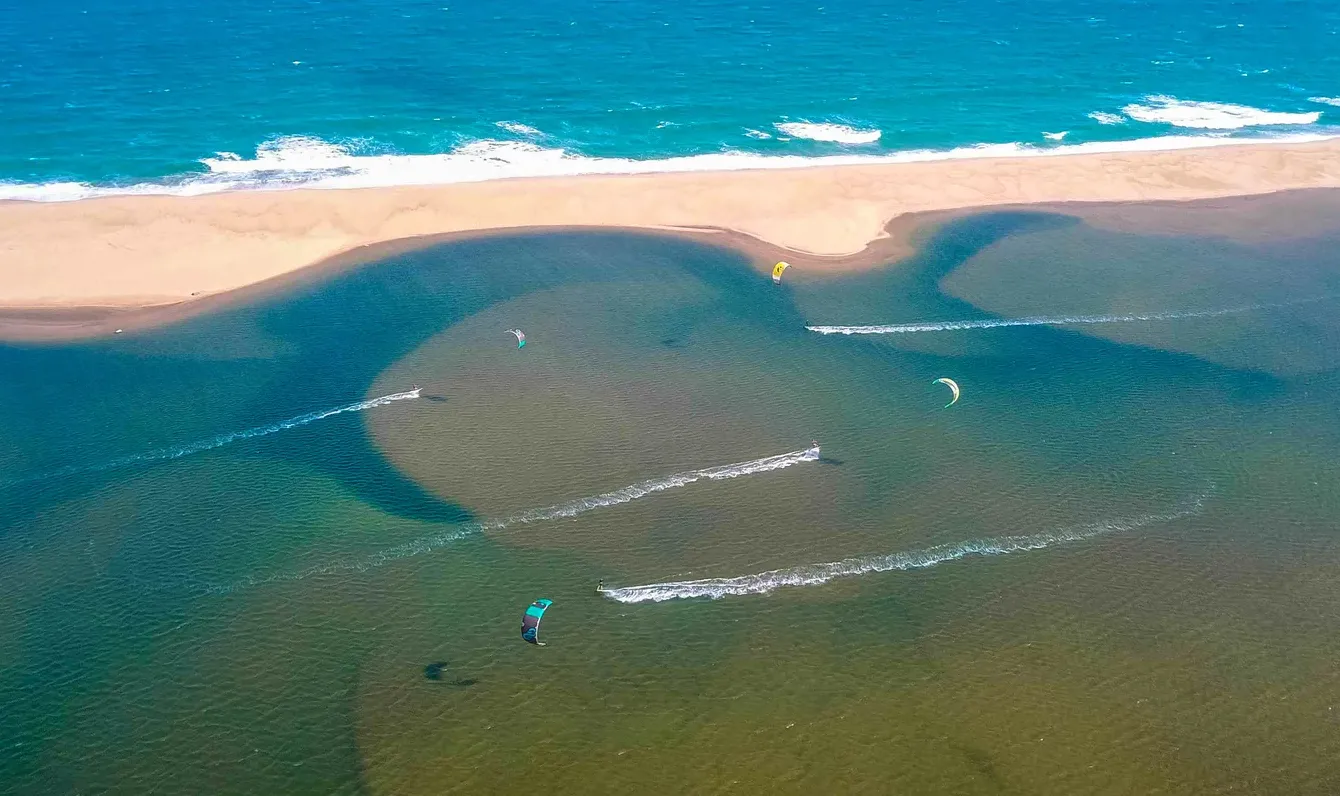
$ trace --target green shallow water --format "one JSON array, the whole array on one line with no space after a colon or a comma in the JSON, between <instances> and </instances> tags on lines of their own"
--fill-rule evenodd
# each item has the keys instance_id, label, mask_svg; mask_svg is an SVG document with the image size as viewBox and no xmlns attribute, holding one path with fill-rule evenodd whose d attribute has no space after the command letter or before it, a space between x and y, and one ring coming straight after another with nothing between
<instances>
[{"instance_id":1,"label":"green shallow water","mask_svg":"<svg viewBox=\"0 0 1340 796\"><path fill-rule=\"evenodd\" d=\"M1340 787L1340 678L1336 678L1340 494L1339 316L1324 297L1340 291L1340 272L1327 236L1245 245L1209 237L1116 233L1047 213L995 213L958 221L930 236L920 256L858 275L819 280L793 268L779 289L734 253L659 236L592 232L518 235L448 243L397 256L255 304L173 326L76 346L0 348L0 781L0 792L324 793L560 792L1331 793ZM1023 536L1046 546L714 599L623 603L592 594L597 578L623 587L722 578L926 549L944 560ZM821 336L803 326L1209 310L1271 304L1232 315L1087 326L1035 326L872 336ZM802 450L817 437L824 457L778 469L666 486L668 476ZM660 490L555 517L540 510L650 481ZM521 610L539 596L553 599L537 649L518 639ZM964 399L947 411L936 376L958 379ZM418 397L356 407L419 386ZM530 338L519 352L503 330L514 326Z\"/></svg>"}]
</instances>

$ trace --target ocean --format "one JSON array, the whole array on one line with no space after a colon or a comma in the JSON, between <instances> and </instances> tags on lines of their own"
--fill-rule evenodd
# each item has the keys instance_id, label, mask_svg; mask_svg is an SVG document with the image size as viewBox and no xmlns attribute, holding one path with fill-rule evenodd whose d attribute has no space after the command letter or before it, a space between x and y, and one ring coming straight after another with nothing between
<instances>
[{"instance_id":1,"label":"ocean","mask_svg":"<svg viewBox=\"0 0 1340 796\"><path fill-rule=\"evenodd\" d=\"M1229 212L1254 239L1188 231L1179 210L1158 211L1179 233L1042 210L971 215L927 232L915 257L842 276L790 270L780 286L734 251L663 235L606 231L525 233L441 241L169 326L80 343L0 345L0 792L9 793L522 793L793 793L1334 793L1340 785L1337 568L1340 564L1340 325L1339 226L1295 228L1304 208L1335 207L1334 192L1183 206L1198 224ZM536 598L552 599L536 648L520 640L520 614ZM957 380L963 397L949 401L940 376Z\"/></svg>"},{"instance_id":2,"label":"ocean","mask_svg":"<svg viewBox=\"0 0 1340 796\"><path fill-rule=\"evenodd\" d=\"M471 181L516 176L805 166L824 159L836 163L1180 147L1252 140L1306 140L1334 135L1340 124L1340 10L1328 3L1044 2L962 0L886 7L844 0L764 3L593 1L502 7L492 3L412 0L393 4L329 0L155 2L90 0L85 3L11 3L0 31L0 198L50 201L119 193L198 193L241 188L344 187Z\"/></svg>"}]
</instances>

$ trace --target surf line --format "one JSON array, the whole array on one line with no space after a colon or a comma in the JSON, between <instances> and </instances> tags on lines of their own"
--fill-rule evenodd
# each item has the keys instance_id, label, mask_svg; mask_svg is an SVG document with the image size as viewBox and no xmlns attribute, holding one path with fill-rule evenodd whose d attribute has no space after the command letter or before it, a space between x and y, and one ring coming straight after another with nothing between
<instances>
[{"instance_id":1,"label":"surf line","mask_svg":"<svg viewBox=\"0 0 1340 796\"><path fill-rule=\"evenodd\" d=\"M641 481L616 490L517 513L498 519L463 524L449 531L414 540L379 551L357 561L338 562L314 566L304 570L260 577L250 576L230 584L204 587L205 591L223 594L266 583L301 580L312 576L332 574L339 572L364 572L397 560L431 552L452 542L487 531L496 531L519 525L574 517L594 510L626 503L660 492L684 486L703 480L719 481L784 469L796 465L820 460L820 448L812 448L746 461L682 472L658 478Z\"/></svg>"},{"instance_id":2,"label":"surf line","mask_svg":"<svg viewBox=\"0 0 1340 796\"><path fill-rule=\"evenodd\" d=\"M1208 318L1288 307L1327 300L1334 297L1328 295L1287 302L1259 304L1211 310L1149 313L1122 315L1031 316L1019 318L1004 318L874 325L807 325L805 329L824 335L867 335L902 334L1010 327L1106 324Z\"/></svg>"},{"instance_id":3,"label":"surf line","mask_svg":"<svg viewBox=\"0 0 1340 796\"><path fill-rule=\"evenodd\" d=\"M181 446L162 448L141 453L129 455L90 465L73 465L46 472L1 482L0 487L5 487L66 476L104 471L144 463L175 459L217 448L239 441L264 436L293 428L307 425L339 414L363 411L401 401L420 398L421 387L408 391L390 394L329 409L313 412L268 425L232 432Z\"/></svg>"},{"instance_id":4,"label":"surf line","mask_svg":"<svg viewBox=\"0 0 1340 796\"><path fill-rule=\"evenodd\" d=\"M1182 502L1166 513L1115 519L1035 534L1002 536L938 545L917 550L851 558L733 577L671 582L622 587L605 587L600 592L605 598L624 603L661 602L680 599L703 598L719 599L724 597L767 593L781 587L816 586L837 579L874 573L920 569L973 556L994 556L1041 549L1060 544L1076 542L1116 533L1127 532L1201 513L1209 491Z\"/></svg>"}]
</instances>

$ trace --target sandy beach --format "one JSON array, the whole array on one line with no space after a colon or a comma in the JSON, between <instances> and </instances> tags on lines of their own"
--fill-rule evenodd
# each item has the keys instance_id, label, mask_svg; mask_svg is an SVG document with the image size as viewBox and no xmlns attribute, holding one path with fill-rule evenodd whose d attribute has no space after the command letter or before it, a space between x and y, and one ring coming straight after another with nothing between
<instances>
[{"instance_id":1,"label":"sandy beach","mask_svg":"<svg viewBox=\"0 0 1340 796\"><path fill-rule=\"evenodd\" d=\"M364 247L423 236L525 227L609 226L698 232L733 231L814 267L843 268L870 262L873 242L883 259L907 250L912 214L1033 203L1173 201L1260 194L1307 188L1340 187L1340 140L1301 144L1260 144L1166 151L959 160L778 170L524 179L424 187L236 192L191 197L125 196L60 203L0 203L0 241L4 278L0 282L0 336L11 338L64 338L103 334L123 325L160 323L205 308L202 299L285 278L310 267L365 259ZM1136 217L1108 212L1094 217L1097 223L1154 225L1157 212Z\"/></svg>"}]
</instances>

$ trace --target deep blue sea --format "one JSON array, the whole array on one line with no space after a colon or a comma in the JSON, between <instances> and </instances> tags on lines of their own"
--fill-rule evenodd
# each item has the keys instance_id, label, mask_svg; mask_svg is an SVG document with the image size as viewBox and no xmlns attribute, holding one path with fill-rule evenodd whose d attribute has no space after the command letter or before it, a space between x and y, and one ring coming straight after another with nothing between
<instances>
[{"instance_id":1,"label":"deep blue sea","mask_svg":"<svg viewBox=\"0 0 1340 796\"><path fill-rule=\"evenodd\" d=\"M57 0L45 3L5 0L0 27L0 198L59 200L113 192L198 193L224 189L295 186L335 187L464 181L526 175L797 166L825 157L845 161L1038 154L1079 149L1163 148L1255 138L1294 139L1331 135L1340 129L1340 5L1323 2L964 0L892 3L821 0L764 2L589 0L516 4L451 0L372 2L348 0Z\"/></svg>"}]
</instances>

